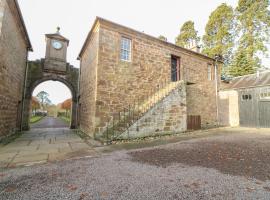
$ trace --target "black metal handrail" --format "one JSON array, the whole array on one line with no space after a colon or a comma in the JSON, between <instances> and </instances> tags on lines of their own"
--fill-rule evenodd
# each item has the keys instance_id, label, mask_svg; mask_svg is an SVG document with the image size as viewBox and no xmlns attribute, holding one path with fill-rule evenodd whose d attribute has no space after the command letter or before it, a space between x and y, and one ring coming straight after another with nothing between
<instances>
[{"instance_id":1,"label":"black metal handrail","mask_svg":"<svg viewBox=\"0 0 270 200\"><path fill-rule=\"evenodd\" d=\"M175 88L170 88L169 86L174 82L176 82L175 86L176 86L178 81L180 80L175 80L175 79L170 81L164 80L151 90L145 99L141 101L140 100L134 101L134 102L131 106L130 104L124 107L123 110L117 113L114 113L110 120L107 123L106 128L102 135L101 134L102 139L98 138L104 141L105 139L106 144L110 144L113 140L117 140L117 137L124 132L137 121L148 111L159 102L169 95L169 93ZM164 92L163 96L160 91ZM173 77L175 76L170 76Z\"/></svg>"}]
</instances>

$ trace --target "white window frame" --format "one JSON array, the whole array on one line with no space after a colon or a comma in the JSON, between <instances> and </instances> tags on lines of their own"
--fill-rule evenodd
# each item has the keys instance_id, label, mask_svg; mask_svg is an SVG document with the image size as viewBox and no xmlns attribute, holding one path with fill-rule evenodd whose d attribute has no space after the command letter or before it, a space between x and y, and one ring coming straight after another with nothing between
<instances>
[{"instance_id":1,"label":"white window frame","mask_svg":"<svg viewBox=\"0 0 270 200\"><path fill-rule=\"evenodd\" d=\"M261 89L260 90L260 94L259 95L261 100L270 100L270 88L263 88Z\"/></svg>"},{"instance_id":2,"label":"white window frame","mask_svg":"<svg viewBox=\"0 0 270 200\"><path fill-rule=\"evenodd\" d=\"M211 81L213 80L212 73L212 66L213 65L209 64L207 66L207 78L210 82Z\"/></svg>"},{"instance_id":3,"label":"white window frame","mask_svg":"<svg viewBox=\"0 0 270 200\"><path fill-rule=\"evenodd\" d=\"M131 62L132 56L132 40L130 38L122 36L121 38L120 49L121 47L120 54L120 58L122 61ZM127 44L123 44L123 41L128 42L129 42L129 48ZM123 53L127 53L127 55L124 55L123 57Z\"/></svg>"}]
</instances>

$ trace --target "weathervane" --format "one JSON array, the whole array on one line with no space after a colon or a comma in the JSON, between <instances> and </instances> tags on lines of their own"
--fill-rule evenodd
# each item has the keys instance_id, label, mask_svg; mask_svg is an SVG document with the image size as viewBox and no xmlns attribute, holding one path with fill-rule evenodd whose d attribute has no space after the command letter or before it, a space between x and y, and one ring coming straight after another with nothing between
<instances>
[{"instance_id":1,"label":"weathervane","mask_svg":"<svg viewBox=\"0 0 270 200\"><path fill-rule=\"evenodd\" d=\"M60 27L58 25L57 30L57 34L60 34Z\"/></svg>"}]
</instances>

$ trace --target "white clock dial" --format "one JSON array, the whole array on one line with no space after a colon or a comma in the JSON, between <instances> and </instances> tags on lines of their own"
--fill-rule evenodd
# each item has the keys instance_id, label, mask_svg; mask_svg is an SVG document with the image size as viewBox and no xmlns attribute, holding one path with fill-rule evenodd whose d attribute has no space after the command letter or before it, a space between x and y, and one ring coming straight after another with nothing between
<instances>
[{"instance_id":1,"label":"white clock dial","mask_svg":"<svg viewBox=\"0 0 270 200\"><path fill-rule=\"evenodd\" d=\"M58 50L62 48L62 46L61 42L57 41L53 41L52 44L54 48Z\"/></svg>"}]
</instances>

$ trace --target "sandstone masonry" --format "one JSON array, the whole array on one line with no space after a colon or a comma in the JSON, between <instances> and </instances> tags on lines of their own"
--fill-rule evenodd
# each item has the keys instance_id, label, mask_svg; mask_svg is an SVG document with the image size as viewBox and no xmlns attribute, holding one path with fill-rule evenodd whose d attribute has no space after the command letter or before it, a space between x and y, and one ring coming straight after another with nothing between
<instances>
[{"instance_id":1,"label":"sandstone masonry","mask_svg":"<svg viewBox=\"0 0 270 200\"><path fill-rule=\"evenodd\" d=\"M128 106L147 98L162 83L167 82L171 82L172 56L178 58L180 62L180 75L179 80L183 80L188 84L187 89L187 115L200 115L202 119L202 126L215 126L217 122L217 116L215 84L214 78L208 80L208 67L211 66L212 76L214 77L214 60L206 56L174 45L137 31L103 19L97 18L94 25L87 38L79 57L81 61L80 88L80 128L90 135L101 132L107 124L111 117ZM131 51L131 61L127 62L120 59L121 45L121 37L129 38L132 42ZM218 70L218 77L220 77L220 70ZM181 108L177 112L182 113Z\"/></svg>"},{"instance_id":2,"label":"sandstone masonry","mask_svg":"<svg viewBox=\"0 0 270 200\"><path fill-rule=\"evenodd\" d=\"M22 17L18 4L16 0L0 0L0 71L0 139L5 136L11 134L20 129L21 121L21 115L23 96L23 90L26 66L28 51L32 49Z\"/></svg>"},{"instance_id":3,"label":"sandstone masonry","mask_svg":"<svg viewBox=\"0 0 270 200\"><path fill-rule=\"evenodd\" d=\"M186 97L186 87L184 82L183 82L170 92L170 94L159 102L152 108L126 131L117 138L120 139L126 139L151 136L157 134L159 135L171 133L176 133L183 132L187 130L186 122L187 118Z\"/></svg>"}]
</instances>

